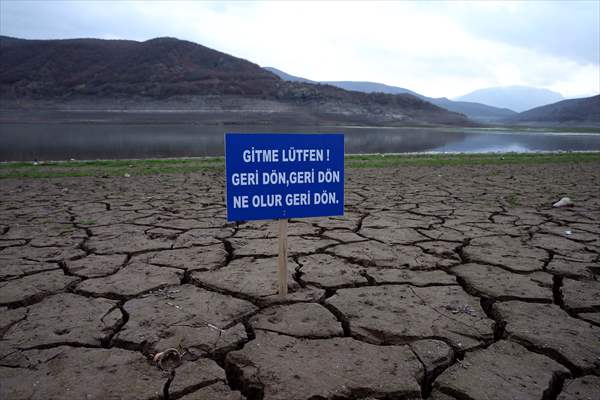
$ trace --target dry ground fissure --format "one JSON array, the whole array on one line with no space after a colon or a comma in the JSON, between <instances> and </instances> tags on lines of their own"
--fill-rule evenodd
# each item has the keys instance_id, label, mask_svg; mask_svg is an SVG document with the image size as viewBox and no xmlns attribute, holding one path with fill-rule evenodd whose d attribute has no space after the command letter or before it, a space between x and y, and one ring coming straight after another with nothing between
<instances>
[{"instance_id":1,"label":"dry ground fissure","mask_svg":"<svg viewBox=\"0 0 600 400\"><path fill-rule=\"evenodd\" d=\"M2 180L0 213L0 399L88 398L105 399L432 399L573 399L600 393L600 167L597 163L565 164L380 168L347 171L345 216L289 221L288 297L277 296L277 225L270 221L226 223L222 171L154 176ZM160 370L152 360L154 353L176 347L183 355L183 363L171 372ZM550 206L564 195L574 199L574 207L556 209Z\"/></svg>"}]
</instances>

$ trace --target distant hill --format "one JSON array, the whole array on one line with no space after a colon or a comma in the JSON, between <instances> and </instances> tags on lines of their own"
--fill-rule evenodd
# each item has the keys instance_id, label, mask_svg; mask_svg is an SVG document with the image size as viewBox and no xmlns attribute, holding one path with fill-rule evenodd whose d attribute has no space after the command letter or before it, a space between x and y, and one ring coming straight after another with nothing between
<instances>
[{"instance_id":1,"label":"distant hill","mask_svg":"<svg viewBox=\"0 0 600 400\"><path fill-rule=\"evenodd\" d=\"M348 90L372 93L410 94L450 111L463 114L476 121L489 123L493 122L497 122L517 114L516 112L505 108L499 108L472 102L453 101L446 98L431 98L412 91L408 89L374 82L348 81L323 81L319 83L328 84ZM263 67L267 70L288 81L303 82L316 82L304 78L291 75L273 67Z\"/></svg>"},{"instance_id":2,"label":"distant hill","mask_svg":"<svg viewBox=\"0 0 600 400\"><path fill-rule=\"evenodd\" d=\"M410 94L422 98L426 97L407 89L399 87L386 85L381 83L365 81L315 81L305 78L292 75L273 67L262 67L266 70L273 73L282 79L287 81L313 83L327 84L347 90L356 91L367 93L378 93L401 94Z\"/></svg>"},{"instance_id":3,"label":"distant hill","mask_svg":"<svg viewBox=\"0 0 600 400\"><path fill-rule=\"evenodd\" d=\"M66 98L80 95L103 96L143 96L159 98L192 93L258 95L270 93L277 89L279 79L252 63L191 42L170 38L159 38L141 42L121 40L80 39L62 40L28 40L0 37L0 92L4 97L35 98Z\"/></svg>"},{"instance_id":4,"label":"distant hill","mask_svg":"<svg viewBox=\"0 0 600 400\"><path fill-rule=\"evenodd\" d=\"M491 123L499 122L517 114L515 111L505 108L492 107L481 103L461 101L453 101L446 98L425 98L429 101L438 106L454 112L458 112L464 114L470 118L477 121Z\"/></svg>"},{"instance_id":5,"label":"distant hill","mask_svg":"<svg viewBox=\"0 0 600 400\"><path fill-rule=\"evenodd\" d=\"M324 81L320 83L329 84L347 90L358 91L368 93L376 93L405 94L409 94L425 99L425 97L408 89L399 87L386 85L381 83L365 81Z\"/></svg>"},{"instance_id":6,"label":"distant hill","mask_svg":"<svg viewBox=\"0 0 600 400\"><path fill-rule=\"evenodd\" d=\"M194 43L173 38L159 38L141 42L134 41L86 39L52 40L25 40L0 36L0 108L15 107L33 111L41 108L114 110L184 110L195 113L199 122L212 124L313 125L357 124L362 125L450 124L467 125L473 124L463 115L451 112L411 95L369 94L343 90L334 86L297 82L288 82L250 62Z\"/></svg>"},{"instance_id":7,"label":"distant hill","mask_svg":"<svg viewBox=\"0 0 600 400\"><path fill-rule=\"evenodd\" d=\"M507 120L508 122L517 123L535 124L539 125L550 124L560 124L588 126L596 126L600 125L600 95L586 98L565 100L555 103L535 108L521 113Z\"/></svg>"},{"instance_id":8,"label":"distant hill","mask_svg":"<svg viewBox=\"0 0 600 400\"><path fill-rule=\"evenodd\" d=\"M408 89L386 85L381 83L365 81L316 81L292 75L273 67L262 67L266 70L273 73L285 81L310 83L319 84L326 84L341 88L346 90L363 92L366 93L377 93L400 94L410 94L425 99L425 97Z\"/></svg>"},{"instance_id":9,"label":"distant hill","mask_svg":"<svg viewBox=\"0 0 600 400\"><path fill-rule=\"evenodd\" d=\"M554 103L563 99L562 94L548 90L523 86L507 86L505 87L496 87L480 89L459 97L454 100L460 101L475 102L484 104L495 107L506 108L519 112L525 111L530 109L548 104Z\"/></svg>"},{"instance_id":10,"label":"distant hill","mask_svg":"<svg viewBox=\"0 0 600 400\"><path fill-rule=\"evenodd\" d=\"M262 68L276 75L282 79L286 81L299 82L307 83L311 83L315 84L320 82L313 81L305 78L295 76L287 73L278 69L271 67L264 67Z\"/></svg>"}]
</instances>

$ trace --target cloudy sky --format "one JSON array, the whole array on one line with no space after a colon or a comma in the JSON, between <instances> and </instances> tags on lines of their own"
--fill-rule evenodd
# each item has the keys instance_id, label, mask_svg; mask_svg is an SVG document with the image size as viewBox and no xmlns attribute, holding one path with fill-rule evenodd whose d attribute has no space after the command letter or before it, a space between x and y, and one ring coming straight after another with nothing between
<instances>
[{"instance_id":1,"label":"cloudy sky","mask_svg":"<svg viewBox=\"0 0 600 400\"><path fill-rule=\"evenodd\" d=\"M265 66L273 66L291 74L315 80L369 80L407 88L426 95L454 97L482 87L513 85L526 85L556 90L568 98L600 93L600 1L434 2L290 2L223 2L65 1L41 1L1 0L0 5L0 34L34 39L90 37L142 40L163 36L170 36L193 41Z\"/></svg>"}]
</instances>

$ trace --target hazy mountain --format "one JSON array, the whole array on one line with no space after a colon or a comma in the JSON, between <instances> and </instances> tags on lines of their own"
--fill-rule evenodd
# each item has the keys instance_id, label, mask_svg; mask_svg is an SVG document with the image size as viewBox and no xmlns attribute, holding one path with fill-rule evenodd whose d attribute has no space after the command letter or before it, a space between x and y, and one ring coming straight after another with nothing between
<instances>
[{"instance_id":1,"label":"hazy mountain","mask_svg":"<svg viewBox=\"0 0 600 400\"><path fill-rule=\"evenodd\" d=\"M370 93L411 94L438 106L453 112L461 113L474 120L482 122L499 122L518 113L505 108L499 108L477 103L469 102L453 101L446 98L431 98L412 91L408 89L374 82L346 81L322 81L323 84L328 84L348 90ZM316 82L307 79L291 75L272 67L265 67L265 69L275 74L284 80L306 82Z\"/></svg>"},{"instance_id":2,"label":"hazy mountain","mask_svg":"<svg viewBox=\"0 0 600 400\"><path fill-rule=\"evenodd\" d=\"M411 94L421 98L425 99L425 97L408 89L399 87L386 85L381 83L365 81L324 81L320 83L329 84L346 90L350 90L363 92L368 93L375 93L406 94Z\"/></svg>"},{"instance_id":3,"label":"hazy mountain","mask_svg":"<svg viewBox=\"0 0 600 400\"><path fill-rule=\"evenodd\" d=\"M262 67L266 70L276 75L282 79L286 81L298 82L311 83L318 83L318 82L288 74L283 71L280 70L272 67Z\"/></svg>"},{"instance_id":4,"label":"hazy mountain","mask_svg":"<svg viewBox=\"0 0 600 400\"><path fill-rule=\"evenodd\" d=\"M496 87L480 89L459 97L454 100L480 103L495 107L506 108L519 112L525 111L530 109L548 104L554 103L563 99L562 94L548 90L523 86L508 86L506 87Z\"/></svg>"},{"instance_id":5,"label":"hazy mountain","mask_svg":"<svg viewBox=\"0 0 600 400\"><path fill-rule=\"evenodd\" d=\"M517 123L537 124L541 125L548 124L560 124L577 125L586 126L584 125L596 126L600 125L600 94L596 96L578 99L563 100L556 103L535 108L521 113L509 119L510 122Z\"/></svg>"},{"instance_id":6,"label":"hazy mountain","mask_svg":"<svg viewBox=\"0 0 600 400\"><path fill-rule=\"evenodd\" d=\"M399 87L386 85L381 83L365 81L315 81L292 75L273 67L262 67L266 70L273 73L282 79L287 81L328 84L347 90L356 91L367 93L378 93L401 94L410 94L422 98L426 97L407 89Z\"/></svg>"},{"instance_id":7,"label":"hazy mountain","mask_svg":"<svg viewBox=\"0 0 600 400\"><path fill-rule=\"evenodd\" d=\"M436 105L444 108L450 111L457 112L464 114L470 118L477 121L491 123L500 122L504 119L508 118L517 114L515 111L505 108L500 108L474 102L458 101L453 101L446 98L424 98Z\"/></svg>"},{"instance_id":8,"label":"hazy mountain","mask_svg":"<svg viewBox=\"0 0 600 400\"><path fill-rule=\"evenodd\" d=\"M365 81L315 81L292 75L273 67L262 67L266 70L273 73L278 76L283 80L295 82L316 83L332 85L346 90L363 92L366 93L378 93L401 94L410 94L425 99L425 97L408 89L399 87L386 85L381 83Z\"/></svg>"},{"instance_id":9,"label":"hazy mountain","mask_svg":"<svg viewBox=\"0 0 600 400\"><path fill-rule=\"evenodd\" d=\"M312 125L327 124L367 124L384 125L429 124L472 124L465 116L442 109L411 95L369 94L343 90L334 86L296 82L288 82L250 62L191 42L170 38L161 38L140 42L134 41L87 39L57 40L28 40L0 37L0 107L14 107L39 109L41 103L45 107L79 108L114 109L182 109L197 113L197 118L203 123Z\"/></svg>"}]
</instances>

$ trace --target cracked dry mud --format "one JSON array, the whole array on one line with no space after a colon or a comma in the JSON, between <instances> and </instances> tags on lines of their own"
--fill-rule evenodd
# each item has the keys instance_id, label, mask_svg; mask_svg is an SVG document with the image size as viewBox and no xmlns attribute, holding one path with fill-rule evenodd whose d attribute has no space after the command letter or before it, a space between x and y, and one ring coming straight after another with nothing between
<instances>
[{"instance_id":1,"label":"cracked dry mud","mask_svg":"<svg viewBox=\"0 0 600 400\"><path fill-rule=\"evenodd\" d=\"M420 399L443 400L512 399L600 399L600 164L416 168L347 170L345 216L289 221L289 294L285 299L277 296L277 227L274 221L227 224L222 172L208 171L189 174L123 178L64 178L45 180L2 180L0 188L0 399L301 399ZM155 353L173 347L182 352L182 363L172 372L160 370L152 359ZM575 207L553 210L550 205L563 196L574 198Z\"/></svg>"}]
</instances>

